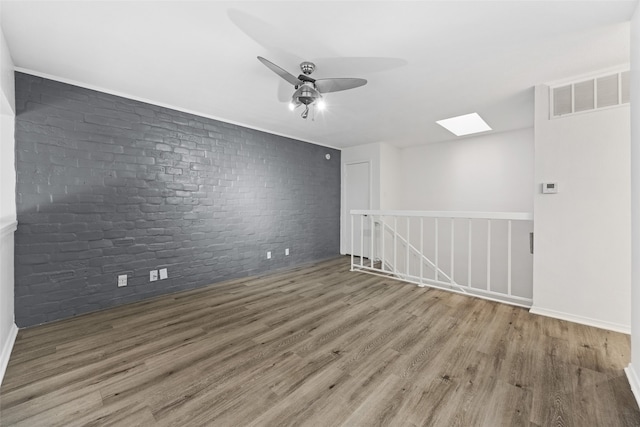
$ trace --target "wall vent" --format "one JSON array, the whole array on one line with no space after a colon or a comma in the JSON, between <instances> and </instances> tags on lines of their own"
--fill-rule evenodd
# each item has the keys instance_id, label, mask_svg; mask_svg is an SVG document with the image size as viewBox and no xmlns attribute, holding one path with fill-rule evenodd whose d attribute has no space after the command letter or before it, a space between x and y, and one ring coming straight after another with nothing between
<instances>
[{"instance_id":1,"label":"wall vent","mask_svg":"<svg viewBox=\"0 0 640 427\"><path fill-rule=\"evenodd\" d=\"M572 83L553 86L550 87L550 97L551 117L553 118L626 104L630 102L630 71L623 71L617 73L594 77L593 78Z\"/></svg>"}]
</instances>

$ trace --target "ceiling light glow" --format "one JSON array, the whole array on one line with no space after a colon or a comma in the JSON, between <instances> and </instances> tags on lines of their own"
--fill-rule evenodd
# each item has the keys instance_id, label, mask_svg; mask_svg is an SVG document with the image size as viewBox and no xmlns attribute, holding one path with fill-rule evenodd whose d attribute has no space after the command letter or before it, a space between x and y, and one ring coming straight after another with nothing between
<instances>
[{"instance_id":1,"label":"ceiling light glow","mask_svg":"<svg viewBox=\"0 0 640 427\"><path fill-rule=\"evenodd\" d=\"M435 122L452 133L457 136L463 136L488 131L493 129L475 112L473 113L464 115L442 120L441 120Z\"/></svg>"},{"instance_id":2,"label":"ceiling light glow","mask_svg":"<svg viewBox=\"0 0 640 427\"><path fill-rule=\"evenodd\" d=\"M324 100L320 99L319 101L318 99L317 105L318 109L322 111L323 110L326 108L326 102L325 104Z\"/></svg>"},{"instance_id":3,"label":"ceiling light glow","mask_svg":"<svg viewBox=\"0 0 640 427\"><path fill-rule=\"evenodd\" d=\"M289 102L288 106L289 110L293 111L295 108L295 106L293 102Z\"/></svg>"}]
</instances>

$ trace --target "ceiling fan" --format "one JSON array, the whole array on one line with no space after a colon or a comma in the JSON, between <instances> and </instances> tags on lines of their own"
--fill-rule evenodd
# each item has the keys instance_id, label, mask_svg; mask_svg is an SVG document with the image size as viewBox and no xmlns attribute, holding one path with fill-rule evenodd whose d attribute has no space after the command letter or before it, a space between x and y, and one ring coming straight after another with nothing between
<instances>
[{"instance_id":1,"label":"ceiling fan","mask_svg":"<svg viewBox=\"0 0 640 427\"><path fill-rule=\"evenodd\" d=\"M301 115L304 120L308 117L310 107L315 105L320 109L324 109L324 103L322 94L356 88L366 84L368 80L359 78L339 78L315 79L310 76L315 69L315 64L307 61L301 63L300 68L303 73L296 77L282 68L262 57L258 56L258 60L275 73L294 86L295 90L288 107L292 110L304 104L305 108Z\"/></svg>"}]
</instances>

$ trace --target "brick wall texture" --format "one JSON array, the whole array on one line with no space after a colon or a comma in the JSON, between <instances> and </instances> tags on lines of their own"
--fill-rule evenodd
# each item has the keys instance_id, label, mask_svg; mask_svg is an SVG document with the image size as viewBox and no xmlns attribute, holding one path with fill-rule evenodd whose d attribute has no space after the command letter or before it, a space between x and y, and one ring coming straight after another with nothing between
<instances>
[{"instance_id":1,"label":"brick wall texture","mask_svg":"<svg viewBox=\"0 0 640 427\"><path fill-rule=\"evenodd\" d=\"M231 278L253 275L339 254L340 158L339 151L161 107L16 72L16 149L18 229L15 236L16 322L22 328L167 293L203 286ZM150 283L149 270L168 267L168 279ZM117 275L128 274L128 287L117 288ZM266 251L272 251L272 260L266 258ZM284 256L285 248L290 248L290 256Z\"/></svg>"}]
</instances>

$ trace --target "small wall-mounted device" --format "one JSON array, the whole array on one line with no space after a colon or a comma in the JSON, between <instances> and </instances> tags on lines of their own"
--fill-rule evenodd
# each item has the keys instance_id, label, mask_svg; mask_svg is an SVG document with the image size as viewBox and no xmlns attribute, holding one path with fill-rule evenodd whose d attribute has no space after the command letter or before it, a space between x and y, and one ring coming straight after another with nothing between
<instances>
[{"instance_id":1,"label":"small wall-mounted device","mask_svg":"<svg viewBox=\"0 0 640 427\"><path fill-rule=\"evenodd\" d=\"M558 183L556 182L552 182L548 183L542 183L542 193L545 194L554 194L558 193Z\"/></svg>"}]
</instances>

